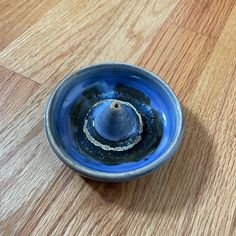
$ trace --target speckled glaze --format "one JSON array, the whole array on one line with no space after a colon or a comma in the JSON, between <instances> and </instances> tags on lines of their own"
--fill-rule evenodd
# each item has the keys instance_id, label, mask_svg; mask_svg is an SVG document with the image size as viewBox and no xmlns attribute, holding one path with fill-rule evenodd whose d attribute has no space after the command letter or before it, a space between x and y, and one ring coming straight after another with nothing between
<instances>
[{"instance_id":1,"label":"speckled glaze","mask_svg":"<svg viewBox=\"0 0 236 236\"><path fill-rule=\"evenodd\" d=\"M63 162L83 176L100 181L117 182L132 180L152 172L172 157L181 143L184 125L181 107L176 97L168 85L153 73L134 65L115 63L107 63L88 66L69 76L59 84L52 94L48 102L45 115L45 123L46 133L50 144L57 155Z\"/></svg>"}]
</instances>

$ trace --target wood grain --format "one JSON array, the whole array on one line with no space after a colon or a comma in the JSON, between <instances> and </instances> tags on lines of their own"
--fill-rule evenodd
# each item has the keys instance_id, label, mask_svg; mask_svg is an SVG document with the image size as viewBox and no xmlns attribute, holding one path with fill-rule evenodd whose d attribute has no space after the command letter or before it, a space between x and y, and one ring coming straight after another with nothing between
<instances>
[{"instance_id":1,"label":"wood grain","mask_svg":"<svg viewBox=\"0 0 236 236\"><path fill-rule=\"evenodd\" d=\"M221 32L230 13L235 3L235 0L201 0L197 1L191 0L189 1L181 1L171 15L169 21L175 24L185 28L192 31L197 32L203 35L210 37L218 37Z\"/></svg>"},{"instance_id":2,"label":"wood grain","mask_svg":"<svg viewBox=\"0 0 236 236\"><path fill-rule=\"evenodd\" d=\"M0 108L1 125L1 129L6 125L10 118L13 118L14 114L21 109L21 108L27 101L37 90L40 86L36 83L29 79L25 78L22 76L6 69L6 68L0 66L0 89L1 93Z\"/></svg>"},{"instance_id":3,"label":"wood grain","mask_svg":"<svg viewBox=\"0 0 236 236\"><path fill-rule=\"evenodd\" d=\"M119 60L133 62L139 57L141 53L151 40L153 34L169 15L176 5L177 1L173 0L164 1L156 6L156 1L141 1L139 5L134 1L111 1L105 0L101 2L97 1L71 1L69 5L67 0L64 0L51 11L40 21L23 34L14 42L2 51L0 55L0 62L7 67L40 83L43 83L53 77L60 79L66 74L86 64L110 60ZM154 11L159 10L159 15ZM44 36L50 35L49 38Z\"/></svg>"},{"instance_id":4,"label":"wood grain","mask_svg":"<svg viewBox=\"0 0 236 236\"><path fill-rule=\"evenodd\" d=\"M211 54L216 42L216 40L188 30L173 24L165 23L158 33L154 37L152 42L148 48L145 51L138 62L138 64L157 74L173 87L176 87L176 83L178 85L174 92L178 93L182 90L187 91L180 94L184 95L181 100L187 99L188 93L191 94L191 91L194 91L198 78L206 64Z\"/></svg>"},{"instance_id":5,"label":"wood grain","mask_svg":"<svg viewBox=\"0 0 236 236\"><path fill-rule=\"evenodd\" d=\"M0 42L7 42L0 53L1 124L0 139L0 235L149 235L236 235L236 110L235 106L236 96L236 6L234 0L169 1L69 1L63 0L58 3L49 1L35 2L35 9L43 9L34 15L32 23L19 22L25 30L0 37ZM47 144L43 129L43 116L46 101L54 86L67 74L84 65L109 60L117 60L134 63L144 67L161 76L174 90L182 102L185 115L185 136L180 149L170 162L154 173L139 180L120 184L99 183L84 179L61 163ZM12 9L10 15L26 15L20 11L34 2L30 1ZM10 28L5 14L1 25L5 32ZM11 25L17 25L17 18L11 17ZM41 6L48 3L47 8Z\"/></svg>"},{"instance_id":6,"label":"wood grain","mask_svg":"<svg viewBox=\"0 0 236 236\"><path fill-rule=\"evenodd\" d=\"M1 34L0 41L0 50L5 47L15 39L22 33L35 23L54 6L55 6L58 1L56 0L37 0L39 1L31 0L0 0L0 30Z\"/></svg>"}]
</instances>

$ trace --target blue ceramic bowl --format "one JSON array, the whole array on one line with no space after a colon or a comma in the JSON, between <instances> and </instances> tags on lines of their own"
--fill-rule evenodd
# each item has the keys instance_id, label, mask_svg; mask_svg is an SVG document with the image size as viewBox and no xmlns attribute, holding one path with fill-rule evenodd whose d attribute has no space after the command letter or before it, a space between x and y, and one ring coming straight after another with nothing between
<instances>
[{"instance_id":1,"label":"blue ceramic bowl","mask_svg":"<svg viewBox=\"0 0 236 236\"><path fill-rule=\"evenodd\" d=\"M144 69L134 65L115 63L107 63L88 66L69 76L59 84L52 94L48 102L45 115L45 125L47 137L51 146L59 158L67 165L81 175L96 180L110 182L118 182L127 181L141 177L153 171L159 167L172 157L177 150L182 140L184 123L183 116L180 104L176 96L167 84L154 74ZM109 112L111 107L115 109L117 104L111 101L120 101L119 106L123 106L126 110L126 118L119 120L121 124L115 125L117 119L108 121L108 117L112 116ZM100 142L106 142L110 145L96 145ZM120 150L112 149L118 145L122 146ZM103 130L108 130L114 126L111 133ZM133 109L131 116L127 113ZM96 113L100 116L96 120ZM116 135L120 136L116 141ZM129 137L125 136L128 131ZM142 120L140 125L138 120ZM133 124L134 129L130 128ZM136 113L141 115L136 116ZM96 130L96 123L98 127Z\"/></svg>"}]
</instances>

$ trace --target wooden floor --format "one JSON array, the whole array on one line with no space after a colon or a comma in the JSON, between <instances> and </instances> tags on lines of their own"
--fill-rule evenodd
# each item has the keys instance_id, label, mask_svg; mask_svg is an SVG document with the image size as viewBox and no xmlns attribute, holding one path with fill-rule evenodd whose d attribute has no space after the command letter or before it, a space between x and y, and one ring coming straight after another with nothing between
<instances>
[{"instance_id":1,"label":"wooden floor","mask_svg":"<svg viewBox=\"0 0 236 236\"><path fill-rule=\"evenodd\" d=\"M142 235L223 235L236 235L236 0L142 0L138 1L106 0L0 0L0 193L0 235L90 235ZM182 103L185 115L186 128L183 142L179 151L170 162L153 174L133 182L118 184L99 183L84 179L64 165L58 160L46 141L43 124L44 109L49 95L54 87L68 74L85 65L106 61L118 61L136 64L151 70L170 84Z\"/></svg>"}]
</instances>

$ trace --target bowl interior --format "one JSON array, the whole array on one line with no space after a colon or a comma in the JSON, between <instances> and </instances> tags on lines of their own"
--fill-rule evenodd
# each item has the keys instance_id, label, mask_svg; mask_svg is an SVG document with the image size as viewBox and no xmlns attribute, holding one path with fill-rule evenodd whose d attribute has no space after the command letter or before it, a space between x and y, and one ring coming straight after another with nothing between
<instances>
[{"instance_id":1,"label":"bowl interior","mask_svg":"<svg viewBox=\"0 0 236 236\"><path fill-rule=\"evenodd\" d=\"M59 85L53 94L48 108L49 120L49 128L52 135L48 138L53 138L55 143L59 147L63 157L68 159L77 165L93 170L110 173L116 173L132 171L149 165L161 157L168 152L170 153L163 162L170 158L173 146L180 134L180 126L182 126L181 108L175 96L168 86L164 82L154 75L140 68L122 64L105 64L101 65L90 66L79 71L70 76ZM78 150L73 140L73 135L71 129L70 113L73 106L87 89L96 83L102 83L107 85L110 91L118 84L134 88L144 93L150 99L152 108L159 112L163 126L163 134L160 142L156 150L139 161L113 165L108 165L95 160L89 159Z\"/></svg>"}]
</instances>

